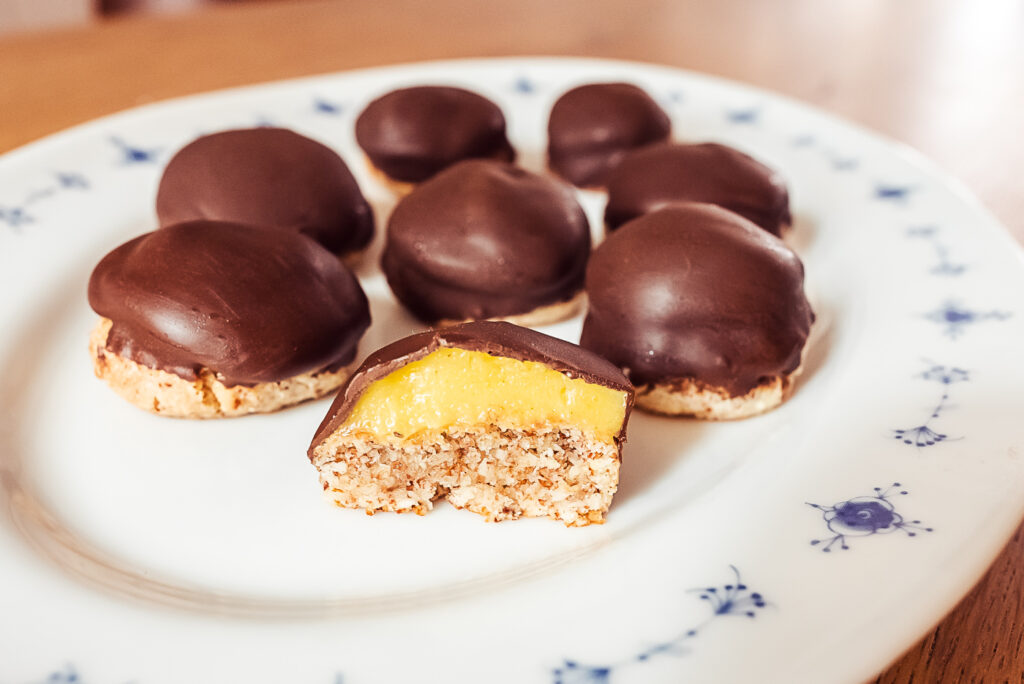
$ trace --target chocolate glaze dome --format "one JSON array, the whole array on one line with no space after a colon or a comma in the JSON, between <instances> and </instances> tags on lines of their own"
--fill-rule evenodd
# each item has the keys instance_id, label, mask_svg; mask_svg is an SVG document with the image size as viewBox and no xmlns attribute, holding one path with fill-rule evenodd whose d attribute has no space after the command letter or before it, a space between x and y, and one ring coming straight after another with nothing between
<instances>
[{"instance_id":1,"label":"chocolate glaze dome","mask_svg":"<svg viewBox=\"0 0 1024 684\"><path fill-rule=\"evenodd\" d=\"M591 240L587 219L569 187L507 163L471 159L457 164L424 183L398 203L389 221L381 266L395 295L414 315L427 322L495 318L527 313L540 307L568 301L581 291Z\"/></svg>"},{"instance_id":2,"label":"chocolate glaze dome","mask_svg":"<svg viewBox=\"0 0 1024 684\"><path fill-rule=\"evenodd\" d=\"M411 183L421 182L459 161L474 158L484 158L512 162L516 156L506 136L506 125L503 113L497 105L483 96L461 88L441 86L416 86L392 91L371 102L358 117L355 128L357 142L375 167L393 180Z\"/></svg>"},{"instance_id":3,"label":"chocolate glaze dome","mask_svg":"<svg viewBox=\"0 0 1024 684\"><path fill-rule=\"evenodd\" d=\"M704 202L719 205L748 219L774 235L781 235L782 229L791 223L787 188L781 176L756 160L733 148L716 143L686 144L666 142L652 145L628 154L609 174L607 181L608 200L604 217L607 228L612 231L628 221L672 203L685 201Z\"/></svg>"},{"instance_id":4,"label":"chocolate glaze dome","mask_svg":"<svg viewBox=\"0 0 1024 684\"><path fill-rule=\"evenodd\" d=\"M587 270L586 286L590 304L579 343L622 368L636 387L691 378L708 387L719 388L733 396L741 396L771 378L784 377L798 369L814 315L803 291L804 268L798 256L781 241L736 214L713 205L693 203L664 208L636 219L608 236L593 254Z\"/></svg>"},{"instance_id":5,"label":"chocolate glaze dome","mask_svg":"<svg viewBox=\"0 0 1024 684\"><path fill-rule=\"evenodd\" d=\"M279 381L302 373L336 369L353 361L359 340L370 324L368 302L353 273L332 254L296 232L224 222L196 221L172 225L136 238L110 251L95 268L89 281L88 298L94 311L113 322L105 349L138 364L195 380L203 369L209 369L227 386Z\"/></svg>"},{"instance_id":6,"label":"chocolate glaze dome","mask_svg":"<svg viewBox=\"0 0 1024 684\"><path fill-rule=\"evenodd\" d=\"M214 220L283 228L304 234L334 253L341 254L360 250L371 241L374 230L373 213L347 166L340 156L325 145L286 129L268 127L226 131L203 136L186 145L170 161L165 169L159 186L156 203L157 215L162 226L195 220Z\"/></svg>"},{"instance_id":7,"label":"chocolate glaze dome","mask_svg":"<svg viewBox=\"0 0 1024 684\"><path fill-rule=\"evenodd\" d=\"M548 163L552 170L576 186L591 187L603 185L609 172L629 152L637 148L666 139L671 131L670 119L657 103L643 90L634 85L626 83L597 83L578 86L564 93L553 105L548 122Z\"/></svg>"}]
</instances>

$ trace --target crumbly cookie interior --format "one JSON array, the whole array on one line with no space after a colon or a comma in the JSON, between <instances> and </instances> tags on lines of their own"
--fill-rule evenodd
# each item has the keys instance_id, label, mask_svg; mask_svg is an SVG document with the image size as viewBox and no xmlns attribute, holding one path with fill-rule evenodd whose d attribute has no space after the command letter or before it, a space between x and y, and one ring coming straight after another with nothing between
<instances>
[{"instance_id":1,"label":"crumbly cookie interior","mask_svg":"<svg viewBox=\"0 0 1024 684\"><path fill-rule=\"evenodd\" d=\"M425 430L411 439L382 441L368 433L335 431L313 450L313 463L318 469L323 489L339 507L366 509L368 515L379 511L427 513L438 499L444 498L457 507L477 513L489 521L541 516L560 520L570 527L601 523L617 488L620 462L618 446L611 440L601 439L574 426L558 425L513 426L492 424L440 430Z\"/></svg>"}]
</instances>

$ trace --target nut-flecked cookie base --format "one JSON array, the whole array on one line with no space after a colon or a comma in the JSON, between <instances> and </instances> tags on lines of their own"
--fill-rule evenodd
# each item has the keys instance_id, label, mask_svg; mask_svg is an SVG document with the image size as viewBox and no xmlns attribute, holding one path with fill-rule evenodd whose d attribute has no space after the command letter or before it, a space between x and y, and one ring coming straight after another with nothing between
<instances>
[{"instance_id":1,"label":"nut-flecked cookie base","mask_svg":"<svg viewBox=\"0 0 1024 684\"><path fill-rule=\"evenodd\" d=\"M96 376L104 381L120 396L136 406L152 413L163 416L199 419L233 417L256 413L271 412L330 393L344 383L351 371L351 365L332 372L306 373L277 382L257 384L253 386L226 386L205 370L196 381L191 381L170 373L144 366L109 352L105 346L112 322L104 317L92 332L89 347Z\"/></svg>"},{"instance_id":2,"label":"nut-flecked cookie base","mask_svg":"<svg viewBox=\"0 0 1024 684\"><path fill-rule=\"evenodd\" d=\"M585 301L585 293L581 291L566 301L541 306L525 313L486 319L492 321L502 321L525 327L536 327L556 323L576 315L583 308ZM434 328L441 328L450 327L475 320L471 319L456 320L450 319L443 319L434 324Z\"/></svg>"},{"instance_id":3,"label":"nut-flecked cookie base","mask_svg":"<svg viewBox=\"0 0 1024 684\"><path fill-rule=\"evenodd\" d=\"M674 382L660 383L638 387L636 393L636 406L648 412L668 416L685 416L705 420L730 420L747 418L767 412L779 406L790 395L793 385L793 380L800 372L799 368L795 372L783 378L777 377L754 388L743 396L732 396L723 389L709 387L690 378L685 378Z\"/></svg>"},{"instance_id":4,"label":"nut-flecked cookie base","mask_svg":"<svg viewBox=\"0 0 1024 684\"><path fill-rule=\"evenodd\" d=\"M387 512L426 514L436 499L445 498L455 507L477 513L490 522L527 517L549 517L573 527L602 523L618 485L620 458L618 447L610 441L603 441L566 426L533 426L529 428L490 425L477 427L426 431L414 439L384 444L369 436L334 433L313 449L312 460L318 470L324 492L339 507L364 509L366 513Z\"/></svg>"}]
</instances>

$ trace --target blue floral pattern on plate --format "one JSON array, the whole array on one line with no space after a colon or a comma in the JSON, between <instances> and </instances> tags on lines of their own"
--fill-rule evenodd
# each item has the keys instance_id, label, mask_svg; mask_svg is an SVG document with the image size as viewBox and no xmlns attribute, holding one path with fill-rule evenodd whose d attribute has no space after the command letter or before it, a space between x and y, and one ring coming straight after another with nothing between
<instances>
[{"instance_id":1,"label":"blue floral pattern on plate","mask_svg":"<svg viewBox=\"0 0 1024 684\"><path fill-rule=\"evenodd\" d=\"M963 369L938 365L934 365L919 375L922 379L943 384L942 395L926 420L921 424L911 428L897 429L893 430L893 436L905 444L920 447L928 447L933 446L949 439L947 434L938 432L931 427L933 421L937 420L948 406L949 397L949 386L956 383L970 381L969 372Z\"/></svg>"},{"instance_id":2,"label":"blue floral pattern on plate","mask_svg":"<svg viewBox=\"0 0 1024 684\"><path fill-rule=\"evenodd\" d=\"M619 673L644 676L643 664L657 658L687 655L693 651L694 639L712 623L727 615L754 618L767 604L761 594L750 590L741 580L739 570L731 566L735 578L728 584L691 590L710 612L704 619L662 641L640 648L631 656L603 664L588 664L566 659L554 670L544 669L559 684L611 682ZM845 550L852 548L849 540L900 531L910 538L934 530L918 520L907 520L898 503L909 493L897 482L886 489L875 487L872 494L852 498L830 505L805 502L819 512L830 535L809 542L827 553L836 545ZM972 380L969 372L957 367L934 364L916 377L942 385L940 398L921 425L891 431L892 436L903 444L920 448L933 446L962 437L950 437L936 425L949 412L951 385ZM957 258L956 243L946 229L925 223L908 229L896 223L894 233L899 236L902 227L907 240L920 242L920 252L934 257L927 268L930 275L947 278L962 276L968 267ZM81 174L59 173L53 185L34 189L11 206L0 205L0 222L15 230L36 220L29 208L65 190L87 190L91 184ZM873 163L827 147L828 136L797 130L797 135L784 134L780 142L799 149L799 154L822 155L824 164L834 172L854 172ZM924 316L941 326L941 333L956 340L968 327L981 322L1006 320L1012 314L1001 310L978 310L949 301ZM902 207L917 199L922 183L871 182L864 174L843 176L852 183L855 191L887 206ZM119 164L143 168L160 161L165 148L138 146L139 137L108 137L119 153ZM758 105L732 108L721 104L712 111L717 122L731 125L754 127L771 123L771 110ZM301 98L298 107L303 117L349 117L352 113L350 105L311 91ZM528 97L555 87L554 83L546 80L540 82L514 71L501 78L507 93ZM81 684L82 678L70 665L42 680L54 684ZM682 91L665 88L658 100L667 106L684 102ZM258 125L275 125L269 117L257 116ZM919 318L924 306L905 313L907 317ZM343 676L338 673L333 684L343 684ZM805 536L794 539L802 545ZM904 178L897 173L887 177Z\"/></svg>"},{"instance_id":3,"label":"blue floral pattern on plate","mask_svg":"<svg viewBox=\"0 0 1024 684\"><path fill-rule=\"evenodd\" d=\"M34 206L43 201L51 198L63 191L87 190L91 185L85 176L76 172L60 171L52 174L55 182L31 189L18 204L10 206L0 205L0 223L4 223L10 228L16 231L25 225L35 223L35 218L29 211L29 207Z\"/></svg>"},{"instance_id":4,"label":"blue floral pattern on plate","mask_svg":"<svg viewBox=\"0 0 1024 684\"><path fill-rule=\"evenodd\" d=\"M965 264L953 262L950 258L949 248L939 237L939 228L935 226L920 226L907 229L906 233L908 237L926 242L930 246L936 257L936 263L928 272L935 275L954 277L961 275L967 268Z\"/></svg>"},{"instance_id":5,"label":"blue floral pattern on plate","mask_svg":"<svg viewBox=\"0 0 1024 684\"><path fill-rule=\"evenodd\" d=\"M128 143L123 139L117 136L111 136L109 139L121 155L120 161L122 165L130 165L151 163L155 163L158 159L161 152L161 148L146 148Z\"/></svg>"},{"instance_id":6,"label":"blue floral pattern on plate","mask_svg":"<svg viewBox=\"0 0 1024 684\"><path fill-rule=\"evenodd\" d=\"M934 528L921 526L921 520L906 521L891 502L891 498L896 494L902 496L907 495L908 491L901 489L901 484L897 482L885 489L876 486L872 495L855 497L829 506L807 502L807 505L821 512L824 522L833 536L814 540L809 543L813 546L823 545L821 551L830 552L834 544L839 543L842 550L849 550L848 539L852 537L863 537L900 531L904 532L908 537L915 537L921 531L932 532Z\"/></svg>"},{"instance_id":7,"label":"blue floral pattern on plate","mask_svg":"<svg viewBox=\"0 0 1024 684\"><path fill-rule=\"evenodd\" d=\"M724 616L738 616L753 618L768 604L761 594L750 590L742 581L738 569L730 564L735 580L722 586L702 587L689 590L710 606L711 614L697 625L684 629L665 641L656 643L641 650L632 656L612 663L599 665L585 664L572 660L565 660L553 673L553 684L603 684L611 681L612 674L630 668L634 668L658 656L668 655L681 656L688 652L684 646L712 622Z\"/></svg>"},{"instance_id":8,"label":"blue floral pattern on plate","mask_svg":"<svg viewBox=\"0 0 1024 684\"><path fill-rule=\"evenodd\" d=\"M758 123L761 113L760 108L756 107L746 107L748 108L726 110L725 114L725 118L729 123L743 125L754 125Z\"/></svg>"},{"instance_id":9,"label":"blue floral pattern on plate","mask_svg":"<svg viewBox=\"0 0 1024 684\"><path fill-rule=\"evenodd\" d=\"M952 339L956 339L963 334L967 326L986 321L1003 321L1010 317L1010 313L999 310L980 311L965 307L952 300L949 300L924 316L929 320L942 325L944 334Z\"/></svg>"},{"instance_id":10,"label":"blue floral pattern on plate","mask_svg":"<svg viewBox=\"0 0 1024 684\"><path fill-rule=\"evenodd\" d=\"M879 200L884 201L888 201L900 204L904 203L915 188L911 186L882 183L877 183L874 189L874 197Z\"/></svg>"}]
</instances>

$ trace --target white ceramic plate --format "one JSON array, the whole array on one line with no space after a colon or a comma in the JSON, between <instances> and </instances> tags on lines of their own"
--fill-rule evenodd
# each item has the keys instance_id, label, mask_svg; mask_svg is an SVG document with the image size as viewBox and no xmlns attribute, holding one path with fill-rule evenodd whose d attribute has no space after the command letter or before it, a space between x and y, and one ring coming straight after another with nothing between
<instances>
[{"instance_id":1,"label":"white ceramic plate","mask_svg":"<svg viewBox=\"0 0 1024 684\"><path fill-rule=\"evenodd\" d=\"M791 101L751 88L666 68L592 60L512 59L421 64L332 75L188 98L119 114L46 139L0 158L0 417L4 516L0 530L0 680L6 682L290 682L308 684L391 682L855 682L873 675L941 618L984 571L1024 514L1024 465L1019 428L1024 380L1021 252L993 218L960 188L910 151ZM85 342L96 317L85 304L86 281L94 262L117 244L154 227L153 198L162 166L176 149L202 132L269 123L291 127L341 150L383 219L393 200L367 176L352 137L353 118L371 98L400 85L447 82L473 88L502 104L525 166L541 169L548 109L555 98L575 83L627 80L647 88L672 114L677 139L727 141L779 169L790 183L796 226L788 238L803 257L819 320L802 379L792 400L769 415L741 422L714 424L633 415L620 487L606 525L573 530L543 519L492 524L443 504L424 518L334 509L323 498L304 450L330 402L325 399L274 415L189 423L150 416L126 404L92 376ZM391 298L374 259L359 272L375 317L362 354L417 327ZM544 329L575 341L579 319ZM583 199L596 227L603 198L589 193Z\"/></svg>"}]
</instances>

